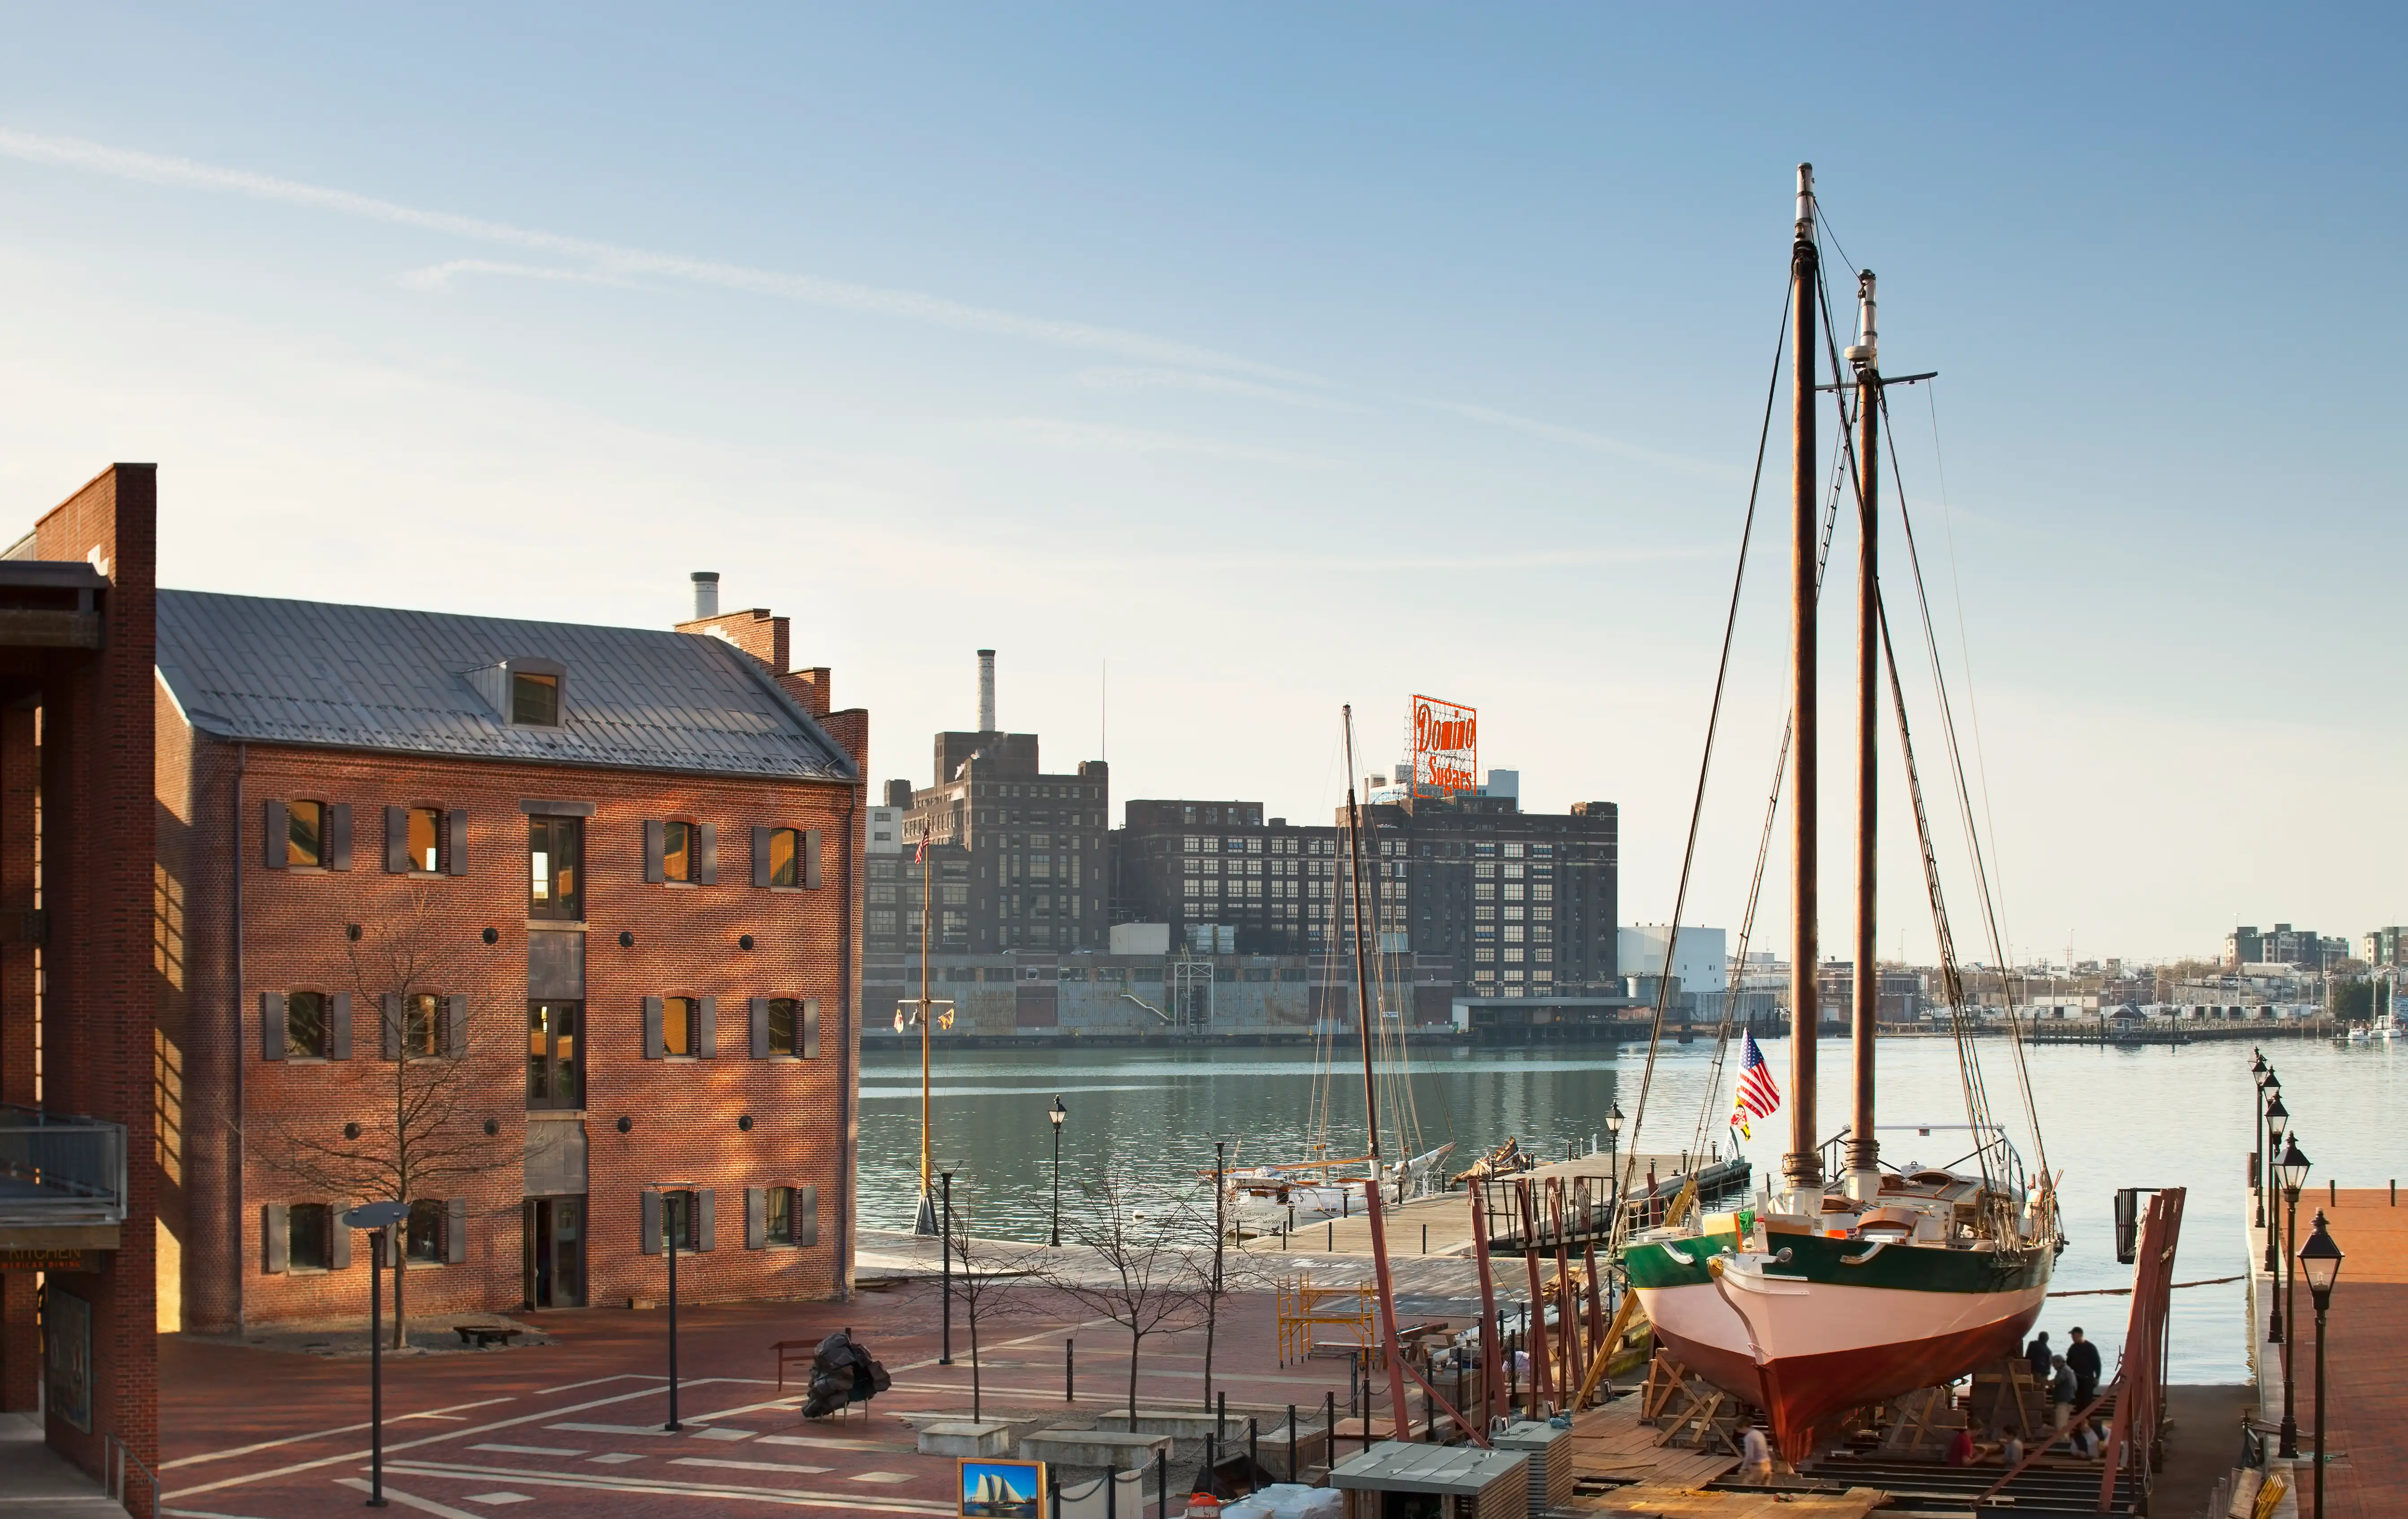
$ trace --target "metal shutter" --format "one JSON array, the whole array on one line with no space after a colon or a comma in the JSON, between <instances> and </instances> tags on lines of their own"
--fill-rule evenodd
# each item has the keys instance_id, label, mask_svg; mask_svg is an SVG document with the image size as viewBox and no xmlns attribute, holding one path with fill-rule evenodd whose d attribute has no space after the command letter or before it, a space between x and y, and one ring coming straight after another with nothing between
<instances>
[{"instance_id":1,"label":"metal shutter","mask_svg":"<svg viewBox=\"0 0 2408 1519\"><path fill-rule=\"evenodd\" d=\"M694 1204L695 1249L701 1253L715 1250L715 1191L711 1189L700 1189L693 1194Z\"/></svg>"},{"instance_id":2,"label":"metal shutter","mask_svg":"<svg viewBox=\"0 0 2408 1519\"><path fill-rule=\"evenodd\" d=\"M749 1002L751 1035L751 1054L753 1059L767 1059L768 1055L768 998L753 996Z\"/></svg>"},{"instance_id":3,"label":"metal shutter","mask_svg":"<svg viewBox=\"0 0 2408 1519\"><path fill-rule=\"evenodd\" d=\"M402 994L389 993L381 996L382 1009L380 1046L380 1059L397 1061L401 1056L401 1040L404 1017L404 999Z\"/></svg>"},{"instance_id":4,"label":"metal shutter","mask_svg":"<svg viewBox=\"0 0 2408 1519\"><path fill-rule=\"evenodd\" d=\"M802 1246L815 1246L818 1242L817 1185L804 1185L795 1188L793 1226L796 1244Z\"/></svg>"},{"instance_id":5,"label":"metal shutter","mask_svg":"<svg viewBox=\"0 0 2408 1519\"><path fill-rule=\"evenodd\" d=\"M716 842L716 826L710 824L698 824L692 829L695 839L695 846L697 857L695 868L695 880L700 884L715 884L717 873Z\"/></svg>"},{"instance_id":6,"label":"metal shutter","mask_svg":"<svg viewBox=\"0 0 2408 1519\"><path fill-rule=\"evenodd\" d=\"M663 1236L660 1194L648 1189L640 1194L640 1251L648 1254L661 1253Z\"/></svg>"},{"instance_id":7,"label":"metal shutter","mask_svg":"<svg viewBox=\"0 0 2408 1519\"><path fill-rule=\"evenodd\" d=\"M276 992L263 992L259 995L262 1029L262 1054L265 1061L281 1061L287 1058L286 1039L286 1010L284 994Z\"/></svg>"},{"instance_id":8,"label":"metal shutter","mask_svg":"<svg viewBox=\"0 0 2408 1519\"><path fill-rule=\"evenodd\" d=\"M749 1187L744 1190L745 1205L745 1248L749 1250L765 1248L766 1242L766 1188Z\"/></svg>"},{"instance_id":9,"label":"metal shutter","mask_svg":"<svg viewBox=\"0 0 2408 1519\"><path fill-rule=\"evenodd\" d=\"M644 879L647 883L659 883L665 881L665 824L659 820L647 820L643 824Z\"/></svg>"},{"instance_id":10,"label":"metal shutter","mask_svg":"<svg viewBox=\"0 0 2408 1519\"><path fill-rule=\"evenodd\" d=\"M467 813L464 810L453 810L445 811L444 822L446 832L446 870L452 876L466 875L467 867Z\"/></svg>"},{"instance_id":11,"label":"metal shutter","mask_svg":"<svg viewBox=\"0 0 2408 1519\"><path fill-rule=\"evenodd\" d=\"M693 1039L695 1053L699 1058L713 1058L716 1053L716 996L705 996L695 999L695 1017L697 1026Z\"/></svg>"},{"instance_id":12,"label":"metal shutter","mask_svg":"<svg viewBox=\"0 0 2408 1519\"><path fill-rule=\"evenodd\" d=\"M666 1058L664 1025L665 1012L665 999L656 996L642 998L642 1023L643 1058L650 1060Z\"/></svg>"},{"instance_id":13,"label":"metal shutter","mask_svg":"<svg viewBox=\"0 0 2408 1519\"><path fill-rule=\"evenodd\" d=\"M280 870L287 867L290 833L289 812L285 803L278 799L264 802L264 865L266 869Z\"/></svg>"},{"instance_id":14,"label":"metal shutter","mask_svg":"<svg viewBox=\"0 0 2408 1519\"><path fill-rule=\"evenodd\" d=\"M266 1204L262 1209L264 1260L264 1272L269 1274L285 1273L289 1268L289 1210L285 1205Z\"/></svg>"},{"instance_id":15,"label":"metal shutter","mask_svg":"<svg viewBox=\"0 0 2408 1519\"><path fill-rule=\"evenodd\" d=\"M351 810L349 804L335 803L326 808L326 840L322 857L326 869L347 872L351 867L352 838Z\"/></svg>"},{"instance_id":16,"label":"metal shutter","mask_svg":"<svg viewBox=\"0 0 2408 1519\"><path fill-rule=\"evenodd\" d=\"M464 995L453 995L444 999L445 1022L442 1033L443 1043L441 1053L455 1059L466 1051L468 998Z\"/></svg>"},{"instance_id":17,"label":"metal shutter","mask_svg":"<svg viewBox=\"0 0 2408 1519\"><path fill-rule=\"evenodd\" d=\"M343 1222L342 1215L349 1210L350 1204L334 1204L327 1207L327 1221L331 1237L328 1242L329 1268L335 1270L348 1269L352 1264L352 1230Z\"/></svg>"},{"instance_id":18,"label":"metal shutter","mask_svg":"<svg viewBox=\"0 0 2408 1519\"><path fill-rule=\"evenodd\" d=\"M767 888L772 884L770 854L772 829L765 826L752 826L751 830L751 855L752 885L756 888Z\"/></svg>"},{"instance_id":19,"label":"metal shutter","mask_svg":"<svg viewBox=\"0 0 2408 1519\"><path fill-rule=\"evenodd\" d=\"M445 1259L448 1264L464 1264L466 1258L467 1232L467 1198L454 1197L447 1201L443 1244Z\"/></svg>"},{"instance_id":20,"label":"metal shutter","mask_svg":"<svg viewBox=\"0 0 2408 1519\"><path fill-rule=\"evenodd\" d=\"M817 1058L819 1052L819 1006L817 998L804 999L801 1010L800 1055L806 1059Z\"/></svg>"},{"instance_id":21,"label":"metal shutter","mask_svg":"<svg viewBox=\"0 0 2408 1519\"><path fill-rule=\"evenodd\" d=\"M327 998L327 1058L334 1060L350 1060L352 1056L352 998L350 993L337 993Z\"/></svg>"},{"instance_id":22,"label":"metal shutter","mask_svg":"<svg viewBox=\"0 0 2408 1519\"><path fill-rule=\"evenodd\" d=\"M408 873L412 867L408 838L409 810L406 807L389 805L383 808L384 823L384 868L387 873Z\"/></svg>"},{"instance_id":23,"label":"metal shutter","mask_svg":"<svg viewBox=\"0 0 2408 1519\"><path fill-rule=\"evenodd\" d=\"M819 889L823 883L822 861L823 835L822 830L812 829L802 834L803 856L802 886L809 889ZM925 893L926 881L923 879L924 897L930 895Z\"/></svg>"}]
</instances>

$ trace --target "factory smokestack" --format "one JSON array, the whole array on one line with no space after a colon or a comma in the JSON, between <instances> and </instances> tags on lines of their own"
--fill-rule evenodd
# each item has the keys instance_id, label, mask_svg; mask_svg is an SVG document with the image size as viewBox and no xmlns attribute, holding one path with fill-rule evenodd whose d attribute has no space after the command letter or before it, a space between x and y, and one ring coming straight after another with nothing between
<instances>
[{"instance_id":1,"label":"factory smokestack","mask_svg":"<svg viewBox=\"0 0 2408 1519\"><path fill-rule=\"evenodd\" d=\"M992 648L977 651L979 665L979 708L978 731L982 733L998 731L996 723L995 666L996 652Z\"/></svg>"},{"instance_id":2,"label":"factory smokestack","mask_svg":"<svg viewBox=\"0 0 2408 1519\"><path fill-rule=\"evenodd\" d=\"M695 619L701 620L717 616L719 611L719 572L693 572L691 578L694 595Z\"/></svg>"}]
</instances>

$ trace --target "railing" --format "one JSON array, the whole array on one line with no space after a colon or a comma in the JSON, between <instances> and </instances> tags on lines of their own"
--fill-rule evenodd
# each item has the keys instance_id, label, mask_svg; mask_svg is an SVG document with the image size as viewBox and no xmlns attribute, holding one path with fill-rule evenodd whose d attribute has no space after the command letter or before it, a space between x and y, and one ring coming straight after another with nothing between
<instances>
[{"instance_id":1,"label":"railing","mask_svg":"<svg viewBox=\"0 0 2408 1519\"><path fill-rule=\"evenodd\" d=\"M161 1514L161 1483L158 1474L139 1459L122 1440L113 1433L106 1434L104 1446L106 1475L105 1489L109 1497L130 1511L129 1495L130 1483L136 1472L148 1482L150 1496L150 1519L158 1519Z\"/></svg>"},{"instance_id":2,"label":"railing","mask_svg":"<svg viewBox=\"0 0 2408 1519\"><path fill-rule=\"evenodd\" d=\"M124 1222L127 1182L127 1131L124 1125L79 1115L63 1115L13 1104L0 1105L0 1224L37 1225L117 1224Z\"/></svg>"}]
</instances>

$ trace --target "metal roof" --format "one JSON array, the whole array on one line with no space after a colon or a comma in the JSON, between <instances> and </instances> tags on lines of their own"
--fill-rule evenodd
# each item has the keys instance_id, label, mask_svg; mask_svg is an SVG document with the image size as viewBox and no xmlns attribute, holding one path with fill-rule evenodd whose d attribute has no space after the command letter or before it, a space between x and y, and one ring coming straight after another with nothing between
<instances>
[{"instance_id":1,"label":"metal roof","mask_svg":"<svg viewBox=\"0 0 2408 1519\"><path fill-rule=\"evenodd\" d=\"M157 593L157 667L171 695L194 727L222 739L619 768L683 771L850 782L858 778L851 759L759 664L719 638L673 632L523 621L163 589ZM510 659L554 659L566 667L562 721L557 728L511 724L478 693L469 673Z\"/></svg>"}]
</instances>

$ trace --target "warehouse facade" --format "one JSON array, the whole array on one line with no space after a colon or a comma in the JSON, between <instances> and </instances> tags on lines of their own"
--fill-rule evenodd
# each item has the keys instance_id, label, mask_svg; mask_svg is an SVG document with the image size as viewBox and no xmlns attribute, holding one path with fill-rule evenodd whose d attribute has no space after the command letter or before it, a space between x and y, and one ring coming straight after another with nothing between
<instances>
[{"instance_id":1,"label":"warehouse facade","mask_svg":"<svg viewBox=\"0 0 2408 1519\"><path fill-rule=\"evenodd\" d=\"M412 1312L561 1307L659 1298L665 1237L695 1253L679 1273L688 1299L830 1297L847 1285L856 1121L865 711L831 711L825 668L787 669L788 622L759 609L716 615L714 580L694 621L654 632L168 591L158 597L155 930L161 1058L175 1070L175 1121L159 1131L162 1325L205 1329L365 1311L367 1254L339 1220L351 1203L398 1197L412 1207L402 1242Z\"/></svg>"}]
</instances>

